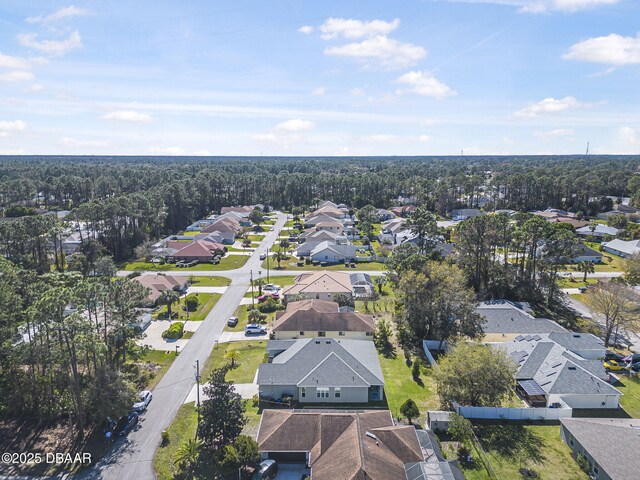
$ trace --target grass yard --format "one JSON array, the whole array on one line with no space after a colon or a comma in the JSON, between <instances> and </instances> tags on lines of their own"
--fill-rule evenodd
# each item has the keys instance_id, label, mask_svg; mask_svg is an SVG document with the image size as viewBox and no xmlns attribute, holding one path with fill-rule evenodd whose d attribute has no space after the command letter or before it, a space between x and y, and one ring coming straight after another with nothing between
<instances>
[{"instance_id":1,"label":"grass yard","mask_svg":"<svg viewBox=\"0 0 640 480\"><path fill-rule=\"evenodd\" d=\"M237 307L234 313L234 316L238 317L238 324L234 327L225 326L225 331L236 332L243 331L248 322L248 311L251 305L241 305ZM271 324L275 318L276 312L271 313L267 314L267 324Z\"/></svg>"},{"instance_id":2,"label":"grass yard","mask_svg":"<svg viewBox=\"0 0 640 480\"><path fill-rule=\"evenodd\" d=\"M213 349L209 358L206 363L202 372L203 381L205 381L214 369L219 368L230 362L223 355L228 351L234 349L239 351L242 356L234 368L227 372L226 379L235 383L249 383L253 382L257 368L264 358L266 344L266 340L242 341L220 343L216 344Z\"/></svg>"},{"instance_id":3,"label":"grass yard","mask_svg":"<svg viewBox=\"0 0 640 480\"><path fill-rule=\"evenodd\" d=\"M401 350L396 349L396 358L389 358L379 355L379 359L384 377L385 383L385 394L389 409L396 419L400 416L399 410L401 405L409 398L415 401L419 408L421 413L420 421L426 419L426 410L438 410L440 402L436 392L435 382L431 373L431 369L423 367L420 384L413 379L411 371L411 366L407 365Z\"/></svg>"},{"instance_id":4,"label":"grass yard","mask_svg":"<svg viewBox=\"0 0 640 480\"><path fill-rule=\"evenodd\" d=\"M178 304L173 305L172 310L173 320L177 320L186 321L187 319L191 321L203 321L222 295L214 293L198 293L196 294L190 294L185 298L181 299ZM187 315L185 307L186 298L192 298L195 297L198 299L198 308L195 312L191 312ZM156 318L167 318L167 306L164 305L159 308L155 314Z\"/></svg>"},{"instance_id":5,"label":"grass yard","mask_svg":"<svg viewBox=\"0 0 640 480\"><path fill-rule=\"evenodd\" d=\"M587 282L582 282L583 276L581 273L580 276L574 275L574 281L571 281L567 278L559 278L557 282L560 289L561 288L577 288L584 287L588 285L592 285L598 283L599 279L595 278L587 278Z\"/></svg>"},{"instance_id":6,"label":"grass yard","mask_svg":"<svg viewBox=\"0 0 640 480\"><path fill-rule=\"evenodd\" d=\"M155 455L153 464L156 475L159 480L172 480L177 470L174 464L174 460L176 452L181 445L187 440L195 437L197 425L197 413L195 407L195 401L182 405L179 409L172 423L168 429L169 437L169 442L165 445L158 448Z\"/></svg>"},{"instance_id":7,"label":"grass yard","mask_svg":"<svg viewBox=\"0 0 640 480\"><path fill-rule=\"evenodd\" d=\"M500 424L488 425L475 423L474 430L498 479L523 478L519 472L519 468L529 468L535 471L541 480L587 480L587 476L579 467L576 461L572 458L570 449L560 438L560 425L543 424L533 425L511 424ZM483 480L489 478L474 450L470 448L471 454L476 460L472 469L461 464L466 480ZM447 458L454 460L457 456L453 447L453 442L442 442Z\"/></svg>"},{"instance_id":8,"label":"grass yard","mask_svg":"<svg viewBox=\"0 0 640 480\"><path fill-rule=\"evenodd\" d=\"M277 269L277 263L272 257L269 261L270 268L273 270L285 271L326 270L351 271L384 271L386 268L384 263L378 262L357 262L355 268L351 268L345 267L343 263L329 265L324 267L320 266L306 265L299 267L295 264L299 261L296 257L291 256L289 259L281 261L281 269ZM262 264L263 269L267 269L267 263L265 259Z\"/></svg>"},{"instance_id":9,"label":"grass yard","mask_svg":"<svg viewBox=\"0 0 640 480\"><path fill-rule=\"evenodd\" d=\"M149 362L149 380L145 389L152 390L155 388L169 368L175 359L175 352L167 353L161 350L149 350L136 361L138 363Z\"/></svg>"},{"instance_id":10,"label":"grass yard","mask_svg":"<svg viewBox=\"0 0 640 480\"><path fill-rule=\"evenodd\" d=\"M218 276L191 276L190 279L191 285L197 287L210 287L229 286L231 282L229 278Z\"/></svg>"},{"instance_id":11,"label":"grass yard","mask_svg":"<svg viewBox=\"0 0 640 480\"><path fill-rule=\"evenodd\" d=\"M620 390L624 394L620 399L620 404L627 414L634 418L640 418L640 382L636 376L619 375L619 382L613 385Z\"/></svg>"},{"instance_id":12,"label":"grass yard","mask_svg":"<svg viewBox=\"0 0 640 480\"><path fill-rule=\"evenodd\" d=\"M229 255L222 258L219 264L204 263L198 264L192 267L182 268L176 267L176 264L166 264L162 265L141 261L129 262L124 265L124 270L129 271L216 271L231 270L239 268L245 264L249 257L245 255Z\"/></svg>"},{"instance_id":13,"label":"grass yard","mask_svg":"<svg viewBox=\"0 0 640 480\"><path fill-rule=\"evenodd\" d=\"M201 233L200 231L185 231L181 232L177 235L184 236L193 236L197 235Z\"/></svg>"}]
</instances>

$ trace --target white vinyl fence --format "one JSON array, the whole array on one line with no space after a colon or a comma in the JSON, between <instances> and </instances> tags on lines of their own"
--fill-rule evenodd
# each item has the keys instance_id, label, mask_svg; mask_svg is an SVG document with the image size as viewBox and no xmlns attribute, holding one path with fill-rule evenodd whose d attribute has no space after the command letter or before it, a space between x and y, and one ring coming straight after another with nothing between
<instances>
[{"instance_id":1,"label":"white vinyl fence","mask_svg":"<svg viewBox=\"0 0 640 480\"><path fill-rule=\"evenodd\" d=\"M572 417L572 408L547 408L543 407L525 408L480 407L461 406L455 403L453 405L456 413L466 418L477 419L493 419L516 420L558 421L561 418L568 418Z\"/></svg>"}]
</instances>

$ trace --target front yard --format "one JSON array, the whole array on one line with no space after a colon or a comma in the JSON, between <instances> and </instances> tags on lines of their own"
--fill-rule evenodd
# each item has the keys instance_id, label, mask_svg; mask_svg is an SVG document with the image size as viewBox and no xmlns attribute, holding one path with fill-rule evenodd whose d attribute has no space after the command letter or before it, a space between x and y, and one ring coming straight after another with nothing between
<instances>
[{"instance_id":1,"label":"front yard","mask_svg":"<svg viewBox=\"0 0 640 480\"><path fill-rule=\"evenodd\" d=\"M166 353L165 351L155 350L148 350L138 361L138 363L143 362L149 363L152 368L150 369L149 380L146 386L146 390L153 390L160 381L165 373L167 372L176 357L175 352Z\"/></svg>"},{"instance_id":2,"label":"front yard","mask_svg":"<svg viewBox=\"0 0 640 480\"><path fill-rule=\"evenodd\" d=\"M191 276L190 279L191 285L195 287L216 287L229 286L231 282L229 278L218 276Z\"/></svg>"},{"instance_id":3,"label":"front yard","mask_svg":"<svg viewBox=\"0 0 640 480\"><path fill-rule=\"evenodd\" d=\"M519 472L520 468L528 468L536 472L539 478L545 480L584 480L588 478L571 455L570 449L560 438L560 426L547 424L497 424L491 425L474 422L474 430L490 464L498 479L510 479L523 478ZM474 460L472 465L461 464L466 480L484 480L490 478L472 445L467 445ZM451 441L447 436L439 435L444 452L448 459L457 459L456 442Z\"/></svg>"},{"instance_id":4,"label":"front yard","mask_svg":"<svg viewBox=\"0 0 640 480\"><path fill-rule=\"evenodd\" d=\"M619 382L613 385L620 390L624 394L620 400L621 407L624 409L627 414L634 418L640 418L640 382L637 376L619 375Z\"/></svg>"},{"instance_id":5,"label":"front yard","mask_svg":"<svg viewBox=\"0 0 640 480\"><path fill-rule=\"evenodd\" d=\"M263 362L266 351L266 340L254 340L252 341L239 341L220 343L216 344L213 349L209 358L206 363L202 372L202 379L204 383L214 369L221 367L231 362L225 356L226 351L237 350L240 354L240 358L236 362L236 366L227 372L226 379L235 383L252 383L259 364Z\"/></svg>"},{"instance_id":6,"label":"front yard","mask_svg":"<svg viewBox=\"0 0 640 480\"><path fill-rule=\"evenodd\" d=\"M172 320L177 320L184 321L188 320L193 321L203 321L222 295L215 293L198 293L196 294L190 294L183 298L177 303L173 304L172 309ZM186 313L186 300L191 298L198 298L198 306L196 311ZM159 319L168 319L167 305L162 305L153 316Z\"/></svg>"},{"instance_id":7,"label":"front yard","mask_svg":"<svg viewBox=\"0 0 640 480\"><path fill-rule=\"evenodd\" d=\"M202 263L198 264L192 267L182 268L184 267L178 267L174 264L170 264L166 263L162 265L155 263L140 261L129 262L124 265L124 270L129 271L216 271L233 270L241 267L245 264L249 257L248 255L227 255L221 259L220 264Z\"/></svg>"},{"instance_id":8,"label":"front yard","mask_svg":"<svg viewBox=\"0 0 640 480\"><path fill-rule=\"evenodd\" d=\"M277 262L272 258L268 259L270 269L280 271L284 270L289 271L303 271L324 270L357 271L384 271L386 268L384 263L378 262L356 262L354 268L344 266L344 263L332 264L325 266L306 264L302 266L297 266L298 258L291 256L287 259L281 261L281 268L277 269ZM267 259L262 264L262 268L266 270L267 266Z\"/></svg>"},{"instance_id":9,"label":"front yard","mask_svg":"<svg viewBox=\"0 0 640 480\"><path fill-rule=\"evenodd\" d=\"M237 307L234 313L234 316L238 317L238 323L235 327L231 327L226 325L224 330L231 332L239 332L243 331L248 322L248 310L250 309L250 305L241 305ZM271 313L267 314L266 322L269 326L275 318L276 312Z\"/></svg>"}]
</instances>

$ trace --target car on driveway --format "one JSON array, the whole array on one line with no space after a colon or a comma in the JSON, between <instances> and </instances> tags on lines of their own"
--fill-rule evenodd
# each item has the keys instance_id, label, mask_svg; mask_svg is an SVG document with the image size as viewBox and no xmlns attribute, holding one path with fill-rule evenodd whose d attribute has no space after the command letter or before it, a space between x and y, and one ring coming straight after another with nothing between
<instances>
[{"instance_id":1,"label":"car on driveway","mask_svg":"<svg viewBox=\"0 0 640 480\"><path fill-rule=\"evenodd\" d=\"M280 297L278 293L276 292L272 292L274 293L266 293L258 297L258 302L263 302L271 298L275 300L279 300Z\"/></svg>"},{"instance_id":2,"label":"car on driveway","mask_svg":"<svg viewBox=\"0 0 640 480\"><path fill-rule=\"evenodd\" d=\"M628 356L623 358L623 359L625 362L635 364L640 362L640 354L633 354Z\"/></svg>"},{"instance_id":3,"label":"car on driveway","mask_svg":"<svg viewBox=\"0 0 640 480\"><path fill-rule=\"evenodd\" d=\"M235 327L238 323L239 320L238 317L230 317L227 322L227 325L230 327Z\"/></svg>"},{"instance_id":4,"label":"car on driveway","mask_svg":"<svg viewBox=\"0 0 640 480\"><path fill-rule=\"evenodd\" d=\"M628 366L628 365L625 361L608 360L603 363L605 370L612 371L619 371L626 370Z\"/></svg>"},{"instance_id":5,"label":"car on driveway","mask_svg":"<svg viewBox=\"0 0 640 480\"><path fill-rule=\"evenodd\" d=\"M264 253L260 255L259 258L261 260L265 260L267 255Z\"/></svg>"},{"instance_id":6,"label":"car on driveway","mask_svg":"<svg viewBox=\"0 0 640 480\"><path fill-rule=\"evenodd\" d=\"M152 399L152 393L147 390L141 392L139 398L138 402L134 403L133 408L132 408L134 412L142 412L146 410L148 406Z\"/></svg>"},{"instance_id":7,"label":"car on driveway","mask_svg":"<svg viewBox=\"0 0 640 480\"><path fill-rule=\"evenodd\" d=\"M270 480L275 479L278 471L278 463L274 460L268 459L261 462L256 469L252 477L252 480Z\"/></svg>"},{"instance_id":8,"label":"car on driveway","mask_svg":"<svg viewBox=\"0 0 640 480\"><path fill-rule=\"evenodd\" d=\"M137 412L131 412L131 413L120 418L117 423L115 427L115 433L119 436L125 436L138 424L139 416Z\"/></svg>"},{"instance_id":9,"label":"car on driveway","mask_svg":"<svg viewBox=\"0 0 640 480\"><path fill-rule=\"evenodd\" d=\"M270 229L270 231L274 231L274 227L272 227L274 226L270 227L269 231Z\"/></svg>"},{"instance_id":10,"label":"car on driveway","mask_svg":"<svg viewBox=\"0 0 640 480\"><path fill-rule=\"evenodd\" d=\"M271 283L263 286L263 291L266 292L278 292L281 288L281 287L275 284L271 284Z\"/></svg>"},{"instance_id":11,"label":"car on driveway","mask_svg":"<svg viewBox=\"0 0 640 480\"><path fill-rule=\"evenodd\" d=\"M617 362L627 361L626 360L624 356L613 352L607 351L604 357L604 361L608 361L613 360Z\"/></svg>"},{"instance_id":12,"label":"car on driveway","mask_svg":"<svg viewBox=\"0 0 640 480\"><path fill-rule=\"evenodd\" d=\"M245 334L266 334L267 330L265 326L258 324L248 324L245 328Z\"/></svg>"}]
</instances>

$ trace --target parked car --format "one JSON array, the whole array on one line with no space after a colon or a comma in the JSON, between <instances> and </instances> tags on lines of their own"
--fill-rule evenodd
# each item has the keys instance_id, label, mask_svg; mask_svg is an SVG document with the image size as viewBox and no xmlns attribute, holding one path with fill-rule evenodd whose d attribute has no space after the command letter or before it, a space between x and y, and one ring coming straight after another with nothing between
<instances>
[{"instance_id":1,"label":"parked car","mask_svg":"<svg viewBox=\"0 0 640 480\"><path fill-rule=\"evenodd\" d=\"M633 354L631 355L623 358L623 359L625 362L635 364L640 362L640 354Z\"/></svg>"},{"instance_id":2,"label":"parked car","mask_svg":"<svg viewBox=\"0 0 640 480\"><path fill-rule=\"evenodd\" d=\"M152 399L152 393L147 390L141 392L139 397L139 401L133 405L133 412L142 412L146 410L148 406Z\"/></svg>"},{"instance_id":3,"label":"parked car","mask_svg":"<svg viewBox=\"0 0 640 480\"><path fill-rule=\"evenodd\" d=\"M265 326L258 324L248 324L245 328L245 334L266 334L267 330Z\"/></svg>"},{"instance_id":4,"label":"parked car","mask_svg":"<svg viewBox=\"0 0 640 480\"><path fill-rule=\"evenodd\" d=\"M640 372L640 362L630 365L632 366L630 367L633 372Z\"/></svg>"},{"instance_id":5,"label":"parked car","mask_svg":"<svg viewBox=\"0 0 640 480\"><path fill-rule=\"evenodd\" d=\"M274 227L272 227L274 226L270 227L269 231L270 229L270 231L274 231Z\"/></svg>"},{"instance_id":6,"label":"parked car","mask_svg":"<svg viewBox=\"0 0 640 480\"><path fill-rule=\"evenodd\" d=\"M261 462L256 469L253 475L252 480L271 480L275 478L278 471L278 465L276 461L268 459Z\"/></svg>"},{"instance_id":7,"label":"parked car","mask_svg":"<svg viewBox=\"0 0 640 480\"><path fill-rule=\"evenodd\" d=\"M275 284L265 284L262 289L266 292L278 292L281 288L281 287Z\"/></svg>"},{"instance_id":8,"label":"parked car","mask_svg":"<svg viewBox=\"0 0 640 480\"><path fill-rule=\"evenodd\" d=\"M626 361L626 360L622 355L612 352L608 351L605 355L604 357L604 361L614 360L617 362L622 361Z\"/></svg>"},{"instance_id":9,"label":"parked car","mask_svg":"<svg viewBox=\"0 0 640 480\"><path fill-rule=\"evenodd\" d=\"M137 425L139 418L138 412L132 412L127 415L122 417L119 419L115 428L115 433L119 436L123 436L127 434Z\"/></svg>"},{"instance_id":10,"label":"parked car","mask_svg":"<svg viewBox=\"0 0 640 480\"><path fill-rule=\"evenodd\" d=\"M276 292L271 292L273 293L266 293L258 297L258 302L263 302L271 298L275 300L279 300L280 299L280 295Z\"/></svg>"},{"instance_id":11,"label":"parked car","mask_svg":"<svg viewBox=\"0 0 640 480\"><path fill-rule=\"evenodd\" d=\"M609 360L603 363L605 370L612 371L621 371L627 369L627 363L623 361Z\"/></svg>"},{"instance_id":12,"label":"parked car","mask_svg":"<svg viewBox=\"0 0 640 480\"><path fill-rule=\"evenodd\" d=\"M238 323L238 317L230 317L227 322L227 325L230 327L235 327Z\"/></svg>"},{"instance_id":13,"label":"parked car","mask_svg":"<svg viewBox=\"0 0 640 480\"><path fill-rule=\"evenodd\" d=\"M267 253L264 253L260 255L259 258L261 260L265 260L267 255L265 254Z\"/></svg>"}]
</instances>

